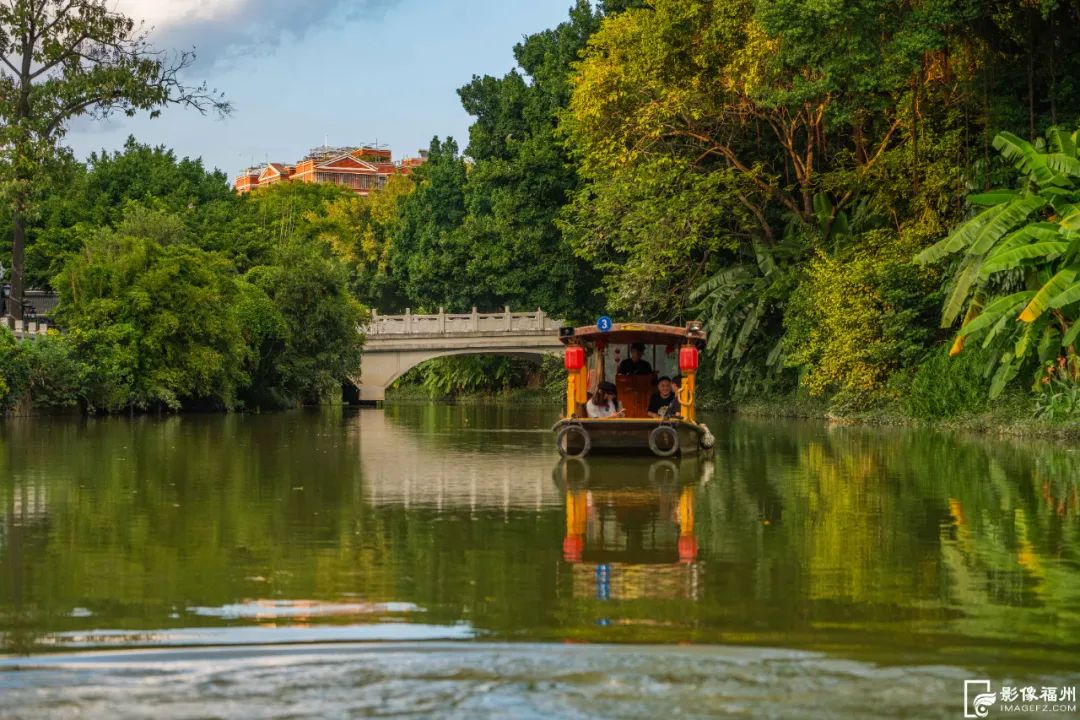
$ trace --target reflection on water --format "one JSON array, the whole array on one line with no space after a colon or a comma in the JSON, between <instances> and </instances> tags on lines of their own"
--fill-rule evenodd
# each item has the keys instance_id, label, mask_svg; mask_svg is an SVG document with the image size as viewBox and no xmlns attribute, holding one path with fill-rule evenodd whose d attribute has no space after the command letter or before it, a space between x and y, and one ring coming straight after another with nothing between
<instances>
[{"instance_id":1,"label":"reflection on water","mask_svg":"<svg viewBox=\"0 0 1080 720\"><path fill-rule=\"evenodd\" d=\"M1080 455L1070 447L909 431L706 418L718 438L714 457L676 461L600 459L559 462L548 429L558 410L430 406L246 416L119 420L33 419L0 423L0 634L5 651L19 653L62 648L380 639L448 639L737 644L820 651L862 662L965 666L1003 677L1080 669Z\"/></svg>"},{"instance_id":2,"label":"reflection on water","mask_svg":"<svg viewBox=\"0 0 1080 720\"><path fill-rule=\"evenodd\" d=\"M416 428L380 412L360 412L355 425L363 447L359 459L363 474L363 497L373 506L427 507L437 511L446 508L525 510L539 511L559 501L558 491L550 482L551 456L540 449L538 429L466 427L454 424L440 432L417 432Z\"/></svg>"},{"instance_id":3,"label":"reflection on water","mask_svg":"<svg viewBox=\"0 0 1080 720\"><path fill-rule=\"evenodd\" d=\"M601 458L589 460L562 460L555 468L555 481L565 493L566 532L563 542L563 560L571 565L574 597L594 597L599 600L624 600L642 598L699 599L701 587L700 576L702 564L698 562L698 544L694 534L694 512L696 485L706 476L705 468L712 466L697 459L642 461Z\"/></svg>"}]
</instances>

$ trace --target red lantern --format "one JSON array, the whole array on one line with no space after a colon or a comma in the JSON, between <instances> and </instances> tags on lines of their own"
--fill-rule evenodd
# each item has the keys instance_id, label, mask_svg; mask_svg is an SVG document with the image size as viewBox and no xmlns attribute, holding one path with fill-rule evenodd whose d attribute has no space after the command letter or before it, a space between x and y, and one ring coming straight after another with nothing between
<instances>
[{"instance_id":1,"label":"red lantern","mask_svg":"<svg viewBox=\"0 0 1080 720\"><path fill-rule=\"evenodd\" d=\"M679 537L677 542L679 557L680 561L686 563L696 561L699 549L695 536L689 535Z\"/></svg>"},{"instance_id":2,"label":"red lantern","mask_svg":"<svg viewBox=\"0 0 1080 720\"><path fill-rule=\"evenodd\" d=\"M564 364L566 369L572 371L580 370L585 364L585 353L584 348L577 346L571 346L566 348L564 359Z\"/></svg>"},{"instance_id":3,"label":"red lantern","mask_svg":"<svg viewBox=\"0 0 1080 720\"><path fill-rule=\"evenodd\" d=\"M685 345L680 348L679 357L679 366L681 371L686 372L697 370L699 366L699 352L697 348L691 345Z\"/></svg>"},{"instance_id":4,"label":"red lantern","mask_svg":"<svg viewBox=\"0 0 1080 720\"><path fill-rule=\"evenodd\" d=\"M566 562L574 563L582 561L584 545L584 541L581 535L568 535L564 538L563 551L563 557Z\"/></svg>"}]
</instances>

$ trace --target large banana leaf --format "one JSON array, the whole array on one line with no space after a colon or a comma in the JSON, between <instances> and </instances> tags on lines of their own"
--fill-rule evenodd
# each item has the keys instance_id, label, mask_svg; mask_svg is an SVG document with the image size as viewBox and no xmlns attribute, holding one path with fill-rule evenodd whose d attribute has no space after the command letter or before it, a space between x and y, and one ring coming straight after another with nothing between
<instances>
[{"instance_id":1,"label":"large banana leaf","mask_svg":"<svg viewBox=\"0 0 1080 720\"><path fill-rule=\"evenodd\" d=\"M1079 300L1080 300L1080 282L1075 282L1049 301L1049 308L1059 309Z\"/></svg>"},{"instance_id":2,"label":"large banana leaf","mask_svg":"<svg viewBox=\"0 0 1080 720\"><path fill-rule=\"evenodd\" d=\"M985 226L1004 211L1008 204L1002 204L987 209L962 224L947 237L919 253L915 259L918 263L927 264L937 261L970 245Z\"/></svg>"},{"instance_id":3,"label":"large banana leaf","mask_svg":"<svg viewBox=\"0 0 1080 720\"><path fill-rule=\"evenodd\" d=\"M1037 346L1037 356L1041 364L1052 357L1056 357L1058 353L1058 340L1060 333L1058 329L1051 323L1047 323L1044 328Z\"/></svg>"},{"instance_id":4,"label":"large banana leaf","mask_svg":"<svg viewBox=\"0 0 1080 720\"><path fill-rule=\"evenodd\" d=\"M963 326L957 334L961 336L967 336L977 332L991 325L1004 315L1009 316L1021 308L1034 295L1034 291L1023 291L999 298L985 306L979 314Z\"/></svg>"},{"instance_id":5,"label":"large banana leaf","mask_svg":"<svg viewBox=\"0 0 1080 720\"><path fill-rule=\"evenodd\" d=\"M1075 136L1068 133L1057 127L1052 127L1047 131L1047 135L1051 149L1056 153L1061 153L1073 157L1077 157L1077 149Z\"/></svg>"},{"instance_id":6,"label":"large banana leaf","mask_svg":"<svg viewBox=\"0 0 1080 720\"><path fill-rule=\"evenodd\" d=\"M967 197L968 202L974 205L986 207L991 207L1015 199L1020 195L1019 191L1010 189L999 189L982 193L972 194Z\"/></svg>"},{"instance_id":7,"label":"large banana leaf","mask_svg":"<svg viewBox=\"0 0 1080 720\"><path fill-rule=\"evenodd\" d=\"M1002 356L1001 362L991 382L990 395L991 399L996 399L1016 374L1018 367L1014 365L1014 357L1010 352Z\"/></svg>"},{"instance_id":8,"label":"large banana leaf","mask_svg":"<svg viewBox=\"0 0 1080 720\"><path fill-rule=\"evenodd\" d=\"M1073 205L1066 210L1058 221L1061 228L1067 231L1075 231L1080 230L1080 207Z\"/></svg>"},{"instance_id":9,"label":"large banana leaf","mask_svg":"<svg viewBox=\"0 0 1080 720\"><path fill-rule=\"evenodd\" d=\"M1000 251L993 254L982 264L982 275L986 275L1005 270L1010 270L1019 266L1022 262L1038 258L1053 258L1063 254L1068 250L1070 243L1062 241L1055 242L1038 242Z\"/></svg>"},{"instance_id":10,"label":"large banana leaf","mask_svg":"<svg viewBox=\"0 0 1080 720\"><path fill-rule=\"evenodd\" d=\"M997 243L990 256L995 258L999 253L1003 253L1033 242L1052 242L1064 240L1057 225L1049 222L1041 222L1026 225L1010 233ZM985 270L984 262L984 274L988 274Z\"/></svg>"},{"instance_id":11,"label":"large banana leaf","mask_svg":"<svg viewBox=\"0 0 1080 720\"><path fill-rule=\"evenodd\" d=\"M691 300L698 300L721 288L735 287L749 278L749 274L744 266L736 265L722 269L694 289L690 296Z\"/></svg>"},{"instance_id":12,"label":"large banana leaf","mask_svg":"<svg viewBox=\"0 0 1080 720\"><path fill-rule=\"evenodd\" d=\"M1033 212L1045 206L1047 201L1037 195L1013 199L1005 204L1000 212L983 225L968 251L968 255L981 255L991 250L996 243L1011 230L1026 219Z\"/></svg>"},{"instance_id":13,"label":"large banana leaf","mask_svg":"<svg viewBox=\"0 0 1080 720\"><path fill-rule=\"evenodd\" d=\"M1062 338L1062 347L1068 348L1074 344L1078 336L1080 336L1080 321L1074 321L1069 329Z\"/></svg>"},{"instance_id":14,"label":"large banana leaf","mask_svg":"<svg viewBox=\"0 0 1080 720\"><path fill-rule=\"evenodd\" d=\"M1080 177L1080 160L1074 156L1061 153L1053 153L1044 156L1047 166L1056 173L1073 177Z\"/></svg>"},{"instance_id":15,"label":"large banana leaf","mask_svg":"<svg viewBox=\"0 0 1080 720\"><path fill-rule=\"evenodd\" d=\"M981 263L978 258L969 258L964 261L964 266L957 276L955 285L944 307L942 317L942 327L950 327L962 309L972 285L979 278Z\"/></svg>"},{"instance_id":16,"label":"large banana leaf","mask_svg":"<svg viewBox=\"0 0 1080 720\"><path fill-rule=\"evenodd\" d=\"M757 327L760 322L766 306L765 298L760 298L747 317L735 340L735 345L732 351L737 351L740 357L745 353L747 342L751 334Z\"/></svg>"},{"instance_id":17,"label":"large banana leaf","mask_svg":"<svg viewBox=\"0 0 1080 720\"><path fill-rule=\"evenodd\" d=\"M772 254L766 246L760 243L754 242L753 247L756 260L760 271L763 276L768 276L777 268Z\"/></svg>"},{"instance_id":18,"label":"large banana leaf","mask_svg":"<svg viewBox=\"0 0 1080 720\"><path fill-rule=\"evenodd\" d=\"M1056 273L1047 283L1043 285L1021 313L1019 319L1026 323L1032 323L1051 307L1050 302L1070 287L1076 279L1077 271L1072 268L1065 268Z\"/></svg>"},{"instance_id":19,"label":"large banana leaf","mask_svg":"<svg viewBox=\"0 0 1080 720\"><path fill-rule=\"evenodd\" d=\"M985 349L989 348L997 336L1003 332L1010 323L1010 317L1006 314L1003 313L987 334L983 341L982 347Z\"/></svg>"},{"instance_id":20,"label":"large banana leaf","mask_svg":"<svg viewBox=\"0 0 1080 720\"><path fill-rule=\"evenodd\" d=\"M1003 131L997 134L992 143L994 148L998 150L1004 157L1014 163L1014 166L1029 176L1033 181L1042 186L1066 184L1068 181L1049 167L1044 158L1031 144L1012 133Z\"/></svg>"},{"instance_id":21,"label":"large banana leaf","mask_svg":"<svg viewBox=\"0 0 1080 720\"><path fill-rule=\"evenodd\" d=\"M1032 240L1047 242L1051 242L1060 239L1061 229L1058 224L1051 222L1041 222L1030 224L1021 229L1025 237Z\"/></svg>"}]
</instances>

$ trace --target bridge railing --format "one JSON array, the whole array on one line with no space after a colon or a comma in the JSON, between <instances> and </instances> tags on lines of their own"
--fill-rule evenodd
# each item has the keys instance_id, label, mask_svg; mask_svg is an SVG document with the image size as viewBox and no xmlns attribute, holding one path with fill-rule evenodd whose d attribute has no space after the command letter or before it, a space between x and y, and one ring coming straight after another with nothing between
<instances>
[{"instance_id":1,"label":"bridge railing","mask_svg":"<svg viewBox=\"0 0 1080 720\"><path fill-rule=\"evenodd\" d=\"M501 312L480 312L474 307L470 313L454 314L441 311L436 314L413 314L409 308L401 315L383 315L373 312L370 324L362 330L369 336L406 335L434 335L501 332L514 333L532 332L536 333L557 332L562 322L551 318L541 309L531 312L512 312L508 306Z\"/></svg>"},{"instance_id":2,"label":"bridge railing","mask_svg":"<svg viewBox=\"0 0 1080 720\"><path fill-rule=\"evenodd\" d=\"M9 329L13 332L16 338L26 340L44 336L48 334L49 325L43 322L31 321L17 320L10 316L5 316L0 317L0 324Z\"/></svg>"}]
</instances>

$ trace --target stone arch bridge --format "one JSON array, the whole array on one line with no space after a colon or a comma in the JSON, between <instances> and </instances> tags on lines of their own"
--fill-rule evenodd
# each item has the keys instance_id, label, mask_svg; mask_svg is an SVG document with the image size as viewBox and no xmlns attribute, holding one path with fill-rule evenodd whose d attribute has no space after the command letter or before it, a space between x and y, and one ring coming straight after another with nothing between
<instances>
[{"instance_id":1,"label":"stone arch bridge","mask_svg":"<svg viewBox=\"0 0 1080 720\"><path fill-rule=\"evenodd\" d=\"M474 307L471 313L457 314L440 313L424 315L412 314L408 308L403 315L380 315L374 312L369 325L363 329L366 335L360 374L353 379L362 402L378 402L384 400L387 387L408 370L427 360L453 355L490 354L516 356L538 356L561 353L563 349L558 337L562 321L550 318L541 310L525 313L511 312L507 306L502 312L480 313Z\"/></svg>"}]
</instances>

